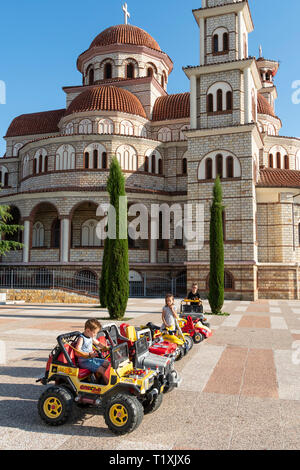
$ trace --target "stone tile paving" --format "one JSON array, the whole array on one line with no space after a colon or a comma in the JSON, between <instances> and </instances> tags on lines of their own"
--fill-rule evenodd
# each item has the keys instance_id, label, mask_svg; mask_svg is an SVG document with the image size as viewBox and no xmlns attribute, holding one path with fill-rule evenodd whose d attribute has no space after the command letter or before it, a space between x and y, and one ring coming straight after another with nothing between
<instances>
[{"instance_id":1,"label":"stone tile paving","mask_svg":"<svg viewBox=\"0 0 300 470\"><path fill-rule=\"evenodd\" d=\"M43 374L48 355L54 345L57 335L63 332L81 330L87 318L97 317L104 323L110 321L105 310L85 305L10 305L0 307L0 362L0 449L108 449L115 450L148 449L152 450L231 449L300 449L300 301L269 301L247 302L225 301L224 311L229 312L230 316L209 316L214 336L199 345L195 345L187 357L176 363L176 368L182 377L182 384L178 389L164 396L163 404L155 414L146 416L138 429L128 436L116 437L107 428L101 414L91 415L77 409L71 422L59 428L48 427L41 422L37 413L37 400L44 387L35 383L35 379ZM160 324L163 299L129 299L126 315L129 323L138 326L151 321ZM204 310L209 311L207 301Z\"/></svg>"}]
</instances>

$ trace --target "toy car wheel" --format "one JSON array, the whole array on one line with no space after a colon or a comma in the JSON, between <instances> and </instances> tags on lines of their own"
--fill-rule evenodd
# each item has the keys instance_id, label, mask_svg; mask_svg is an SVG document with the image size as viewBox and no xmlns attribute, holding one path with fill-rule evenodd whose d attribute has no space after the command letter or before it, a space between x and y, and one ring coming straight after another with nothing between
<instances>
[{"instance_id":1,"label":"toy car wheel","mask_svg":"<svg viewBox=\"0 0 300 470\"><path fill-rule=\"evenodd\" d=\"M186 353L188 353L192 348L194 344L194 342L191 336L185 336L185 343L187 344Z\"/></svg>"},{"instance_id":2,"label":"toy car wheel","mask_svg":"<svg viewBox=\"0 0 300 470\"><path fill-rule=\"evenodd\" d=\"M160 392L160 394L158 394L153 398L151 402L150 403L147 399L144 403L143 401L144 413L145 414L149 414L154 412L161 406L163 398L163 396Z\"/></svg>"},{"instance_id":3,"label":"toy car wheel","mask_svg":"<svg viewBox=\"0 0 300 470\"><path fill-rule=\"evenodd\" d=\"M196 332L193 337L193 340L195 344L198 344L204 340L204 334L203 336L200 332Z\"/></svg>"},{"instance_id":4,"label":"toy car wheel","mask_svg":"<svg viewBox=\"0 0 300 470\"><path fill-rule=\"evenodd\" d=\"M174 369L169 375L169 381L165 386L163 392L164 393L169 393L176 388L176 385L174 383L174 379L176 380L178 376L176 371Z\"/></svg>"},{"instance_id":5,"label":"toy car wheel","mask_svg":"<svg viewBox=\"0 0 300 470\"><path fill-rule=\"evenodd\" d=\"M185 355L185 350L182 346L178 346L176 350L176 355L175 360L178 361L182 359Z\"/></svg>"},{"instance_id":6,"label":"toy car wheel","mask_svg":"<svg viewBox=\"0 0 300 470\"><path fill-rule=\"evenodd\" d=\"M123 435L131 432L137 428L140 424L143 418L144 413L144 409L142 405L137 398L129 395L123 394L118 394L110 399L107 404L105 410L104 415L105 421L109 429L115 434L119 435Z\"/></svg>"},{"instance_id":7,"label":"toy car wheel","mask_svg":"<svg viewBox=\"0 0 300 470\"><path fill-rule=\"evenodd\" d=\"M40 397L38 403L38 410L39 414L43 421L50 425L56 426L64 424L68 419L72 413L73 405L73 397L71 393L65 388L57 386L49 387Z\"/></svg>"}]
</instances>

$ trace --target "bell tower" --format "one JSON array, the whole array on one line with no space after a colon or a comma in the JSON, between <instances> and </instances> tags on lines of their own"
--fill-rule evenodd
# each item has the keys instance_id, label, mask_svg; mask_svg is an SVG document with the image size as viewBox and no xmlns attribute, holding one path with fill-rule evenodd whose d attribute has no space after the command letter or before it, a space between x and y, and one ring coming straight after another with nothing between
<instances>
[{"instance_id":1,"label":"bell tower","mask_svg":"<svg viewBox=\"0 0 300 470\"><path fill-rule=\"evenodd\" d=\"M225 269L235 278L244 300L252 300L257 298L257 286L256 277L257 269L255 185L259 166L259 157L263 144L257 125L257 92L264 87L256 59L248 54L248 36L254 28L247 0L202 0L202 7L192 11L200 30L200 65L183 68L190 81L190 130L186 132L188 143L188 200L196 201L205 207L204 227L205 239L203 248L187 250L188 259L187 263L188 283L195 277L201 286L200 290L206 290L205 279L209 278L209 210L214 181L217 175L220 175L226 208L224 216L224 251Z\"/></svg>"}]
</instances>

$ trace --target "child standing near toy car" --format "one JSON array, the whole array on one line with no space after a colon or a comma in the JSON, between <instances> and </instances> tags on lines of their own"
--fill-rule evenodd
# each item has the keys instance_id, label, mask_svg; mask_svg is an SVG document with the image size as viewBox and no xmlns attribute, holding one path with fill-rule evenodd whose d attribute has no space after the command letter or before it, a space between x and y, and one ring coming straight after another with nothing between
<instances>
[{"instance_id":1,"label":"child standing near toy car","mask_svg":"<svg viewBox=\"0 0 300 470\"><path fill-rule=\"evenodd\" d=\"M79 351L76 355L78 356L78 363L80 368L84 369L88 369L96 375L98 380L101 376L105 384L108 384L108 379L105 375L105 373L110 364L108 361L98 357L98 353L93 350L93 344L99 348L104 351L109 350L96 339L97 335L102 328L101 323L96 319L91 319L86 321L85 326L84 332L80 335L75 347Z\"/></svg>"},{"instance_id":2,"label":"child standing near toy car","mask_svg":"<svg viewBox=\"0 0 300 470\"><path fill-rule=\"evenodd\" d=\"M161 327L161 329L167 329L176 330L175 319L179 319L174 301L174 296L171 294L167 294L165 298L165 306L163 307L162 314L162 319L163 323Z\"/></svg>"}]
</instances>

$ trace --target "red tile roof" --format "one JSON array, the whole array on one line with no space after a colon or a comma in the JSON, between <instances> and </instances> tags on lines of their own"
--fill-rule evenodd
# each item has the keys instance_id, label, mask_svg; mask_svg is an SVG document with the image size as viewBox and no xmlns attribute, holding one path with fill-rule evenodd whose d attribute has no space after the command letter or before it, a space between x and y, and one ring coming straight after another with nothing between
<instances>
[{"instance_id":1,"label":"red tile roof","mask_svg":"<svg viewBox=\"0 0 300 470\"><path fill-rule=\"evenodd\" d=\"M147 32L142 29L132 25L121 24L114 26L108 28L99 34L93 41L90 46L90 49L94 47L105 46L115 44L127 44L141 46L145 46L158 51L162 51L161 50L158 44Z\"/></svg>"},{"instance_id":2,"label":"red tile roof","mask_svg":"<svg viewBox=\"0 0 300 470\"><path fill-rule=\"evenodd\" d=\"M65 109L60 109L58 110L48 111L29 114L24 114L19 116L14 119L7 130L6 137L23 136L28 135L45 134L59 132L58 123L65 113Z\"/></svg>"},{"instance_id":3,"label":"red tile roof","mask_svg":"<svg viewBox=\"0 0 300 470\"><path fill-rule=\"evenodd\" d=\"M190 118L190 93L186 93L176 94L172 95L164 96L157 99L153 108L152 121L158 121L175 119L186 118Z\"/></svg>"},{"instance_id":4,"label":"red tile roof","mask_svg":"<svg viewBox=\"0 0 300 470\"><path fill-rule=\"evenodd\" d=\"M272 187L276 188L280 187L293 188L300 188L300 171L296 170L277 169L267 168L261 168L260 171L260 179L256 186L261 187Z\"/></svg>"},{"instance_id":5,"label":"red tile roof","mask_svg":"<svg viewBox=\"0 0 300 470\"><path fill-rule=\"evenodd\" d=\"M76 97L71 103L66 112L66 116L75 113L90 111L118 111L130 114L142 116L142 117L146 118L146 113L141 103L137 97L127 90L113 86L96 86L86 90Z\"/></svg>"},{"instance_id":6,"label":"red tile roof","mask_svg":"<svg viewBox=\"0 0 300 470\"><path fill-rule=\"evenodd\" d=\"M267 100L262 94L258 93L257 97L258 113L260 114L264 114L269 115L273 117L277 117L276 116L272 107Z\"/></svg>"}]
</instances>

